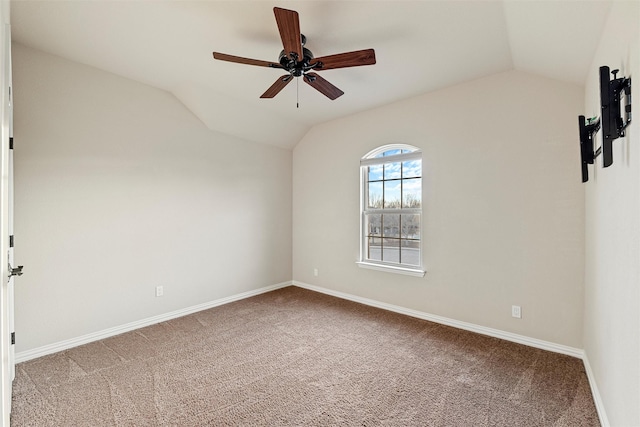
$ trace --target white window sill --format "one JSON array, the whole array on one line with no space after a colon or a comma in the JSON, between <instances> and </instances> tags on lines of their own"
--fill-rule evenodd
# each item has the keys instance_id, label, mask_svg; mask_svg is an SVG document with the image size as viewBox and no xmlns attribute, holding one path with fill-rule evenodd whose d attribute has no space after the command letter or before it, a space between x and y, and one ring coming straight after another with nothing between
<instances>
[{"instance_id":1,"label":"white window sill","mask_svg":"<svg viewBox=\"0 0 640 427\"><path fill-rule=\"evenodd\" d=\"M413 269L413 268L402 267L387 265L365 262L355 262L361 268L371 269L381 271L418 277L424 277L427 271L417 268Z\"/></svg>"}]
</instances>

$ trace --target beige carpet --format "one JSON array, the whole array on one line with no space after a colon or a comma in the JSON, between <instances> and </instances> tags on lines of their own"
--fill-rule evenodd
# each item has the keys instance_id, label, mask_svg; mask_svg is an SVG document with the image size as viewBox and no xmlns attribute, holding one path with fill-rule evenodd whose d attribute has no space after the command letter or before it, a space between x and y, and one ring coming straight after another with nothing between
<instances>
[{"instance_id":1,"label":"beige carpet","mask_svg":"<svg viewBox=\"0 0 640 427\"><path fill-rule=\"evenodd\" d=\"M380 426L599 426L584 367L580 360L388 312L294 287L290 287L19 364L14 389L12 426L216 426L235 425L258 426Z\"/></svg>"}]
</instances>

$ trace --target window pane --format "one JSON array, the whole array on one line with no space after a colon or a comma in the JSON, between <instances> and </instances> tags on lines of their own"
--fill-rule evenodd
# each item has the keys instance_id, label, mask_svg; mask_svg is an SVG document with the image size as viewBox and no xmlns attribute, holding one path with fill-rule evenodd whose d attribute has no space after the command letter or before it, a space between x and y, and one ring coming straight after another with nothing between
<instances>
[{"instance_id":1,"label":"window pane","mask_svg":"<svg viewBox=\"0 0 640 427\"><path fill-rule=\"evenodd\" d=\"M388 150L383 153L383 156L390 156L394 155L401 154L402 150L400 149L394 149L392 150Z\"/></svg>"},{"instance_id":2,"label":"window pane","mask_svg":"<svg viewBox=\"0 0 640 427\"><path fill-rule=\"evenodd\" d=\"M413 178L411 179L404 179L402 191L403 195L402 203L402 207L409 208L416 208L421 207L421 198L422 194L421 183L421 178Z\"/></svg>"},{"instance_id":3,"label":"window pane","mask_svg":"<svg viewBox=\"0 0 640 427\"><path fill-rule=\"evenodd\" d=\"M382 215L367 215L366 218L367 223L366 228L368 236L381 236L382 231L382 227L381 220Z\"/></svg>"},{"instance_id":4,"label":"window pane","mask_svg":"<svg viewBox=\"0 0 640 427\"><path fill-rule=\"evenodd\" d=\"M383 166L381 165L373 165L368 167L368 181L378 181L383 179Z\"/></svg>"},{"instance_id":5,"label":"window pane","mask_svg":"<svg viewBox=\"0 0 640 427\"><path fill-rule=\"evenodd\" d=\"M385 214L387 215L382 215L383 219L383 237L387 237L400 238L400 215L396 214Z\"/></svg>"},{"instance_id":6,"label":"window pane","mask_svg":"<svg viewBox=\"0 0 640 427\"><path fill-rule=\"evenodd\" d=\"M411 215L403 214L400 219L401 225L401 237L404 239L420 239L420 215L416 214L415 215Z\"/></svg>"},{"instance_id":7,"label":"window pane","mask_svg":"<svg viewBox=\"0 0 640 427\"><path fill-rule=\"evenodd\" d=\"M393 181L384 181L384 208L400 208L401 188L401 184L400 180L395 180Z\"/></svg>"},{"instance_id":8,"label":"window pane","mask_svg":"<svg viewBox=\"0 0 640 427\"><path fill-rule=\"evenodd\" d=\"M403 244L401 248L401 263L406 264L418 266L420 265L420 254L419 241L403 240Z\"/></svg>"},{"instance_id":9,"label":"window pane","mask_svg":"<svg viewBox=\"0 0 640 427\"><path fill-rule=\"evenodd\" d=\"M382 208L383 202L383 182L372 182L368 184L368 208Z\"/></svg>"},{"instance_id":10,"label":"window pane","mask_svg":"<svg viewBox=\"0 0 640 427\"><path fill-rule=\"evenodd\" d=\"M387 262L400 263L400 248L399 244L400 240L398 239L384 239L384 245L383 249L382 260Z\"/></svg>"},{"instance_id":11,"label":"window pane","mask_svg":"<svg viewBox=\"0 0 640 427\"><path fill-rule=\"evenodd\" d=\"M384 179L386 180L393 179L397 179L401 178L401 162L394 162L392 163L385 163L384 166Z\"/></svg>"},{"instance_id":12,"label":"window pane","mask_svg":"<svg viewBox=\"0 0 640 427\"><path fill-rule=\"evenodd\" d=\"M371 260L375 260L380 261L382 260L382 239L374 237L368 237L368 251L367 258Z\"/></svg>"},{"instance_id":13,"label":"window pane","mask_svg":"<svg viewBox=\"0 0 640 427\"><path fill-rule=\"evenodd\" d=\"M406 161L402 163L402 178L408 178L421 177L422 173L421 168L421 160L414 160L410 161Z\"/></svg>"},{"instance_id":14,"label":"window pane","mask_svg":"<svg viewBox=\"0 0 640 427\"><path fill-rule=\"evenodd\" d=\"M363 214L362 247L363 259L380 264L389 263L403 265L414 268L421 266L421 218L422 196L422 159L408 156L403 160L397 158L409 153L421 151L414 147L402 145L391 145L378 148L376 156L368 156L362 160L376 158L377 165L367 161L363 184L367 197Z\"/></svg>"}]
</instances>

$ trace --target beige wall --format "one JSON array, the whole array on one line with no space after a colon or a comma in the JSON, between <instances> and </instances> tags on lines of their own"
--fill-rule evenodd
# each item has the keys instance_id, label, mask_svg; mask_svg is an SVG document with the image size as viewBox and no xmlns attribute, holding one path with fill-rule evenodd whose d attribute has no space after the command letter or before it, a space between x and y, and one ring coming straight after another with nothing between
<instances>
[{"instance_id":1,"label":"beige wall","mask_svg":"<svg viewBox=\"0 0 640 427\"><path fill-rule=\"evenodd\" d=\"M631 75L635 116L625 138L613 142L613 165L603 170L600 157L596 161L596 165L589 167L590 179L586 186L586 274L585 297L585 354L592 371L608 420L612 426L640 426L640 117L639 113L640 87L640 2L614 2L587 80L585 95L585 115L600 116L599 66L621 69L618 77ZM595 146L600 146L603 132L598 132Z\"/></svg>"},{"instance_id":2,"label":"beige wall","mask_svg":"<svg viewBox=\"0 0 640 427\"><path fill-rule=\"evenodd\" d=\"M598 115L598 66L607 64L627 75L639 74L638 2L615 2L585 89L515 71L499 74L314 127L292 152L254 144L210 131L170 94L126 79L14 44L14 61L17 261L26 266L16 291L17 350L24 351L292 279L337 291L584 350L611 425L640 425L640 374L640 230L639 123L636 119L625 138L616 142L612 168L590 167L590 183L581 185L577 143L577 114ZM419 146L424 154L424 260L428 271L424 279L358 268L359 158L377 146L397 142ZM523 319L510 317L511 304L522 305ZM154 287L164 285L165 297L154 298ZM640 99L639 84L634 85L634 99Z\"/></svg>"},{"instance_id":3,"label":"beige wall","mask_svg":"<svg viewBox=\"0 0 640 427\"><path fill-rule=\"evenodd\" d=\"M257 145L210 131L169 93L15 44L13 52L15 108L16 259L26 267L16 291L16 327L18 352L57 342L278 283L291 280L291 151L268 146ZM156 298L154 292L157 285L164 286L164 297Z\"/></svg>"},{"instance_id":4,"label":"beige wall","mask_svg":"<svg viewBox=\"0 0 640 427\"><path fill-rule=\"evenodd\" d=\"M518 72L506 72L314 127L294 149L293 195L294 280L386 303L576 348L582 348L584 260L584 192L580 179L576 116L583 110L583 88ZM423 247L427 276L420 278L358 268L355 263L359 252L359 159L370 150L387 143L407 143L423 149L423 194L424 206ZM511 305L522 306L522 319L511 318ZM319 269L319 276L313 277L313 268Z\"/></svg>"}]
</instances>

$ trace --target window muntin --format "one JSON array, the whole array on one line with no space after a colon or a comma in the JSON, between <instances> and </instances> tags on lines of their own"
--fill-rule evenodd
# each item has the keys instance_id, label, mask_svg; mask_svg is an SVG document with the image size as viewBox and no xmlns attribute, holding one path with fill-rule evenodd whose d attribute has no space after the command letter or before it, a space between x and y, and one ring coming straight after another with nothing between
<instances>
[{"instance_id":1,"label":"window muntin","mask_svg":"<svg viewBox=\"0 0 640 427\"><path fill-rule=\"evenodd\" d=\"M419 149L406 145L383 146L369 153L361 161L363 197L362 204L362 222L361 263L404 268L414 270L422 268L421 246L422 184L422 158Z\"/></svg>"}]
</instances>

